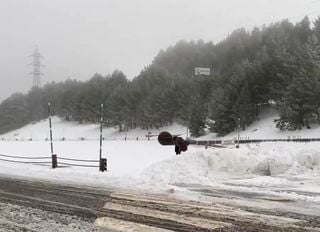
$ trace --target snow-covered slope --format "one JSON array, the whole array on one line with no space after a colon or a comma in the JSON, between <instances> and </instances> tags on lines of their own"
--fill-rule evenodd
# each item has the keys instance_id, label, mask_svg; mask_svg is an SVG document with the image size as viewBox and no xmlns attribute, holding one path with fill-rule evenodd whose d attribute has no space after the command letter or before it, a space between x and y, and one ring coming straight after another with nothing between
<instances>
[{"instance_id":1,"label":"snow-covered slope","mask_svg":"<svg viewBox=\"0 0 320 232\"><path fill-rule=\"evenodd\" d=\"M62 140L64 137L64 140L99 140L99 133L100 126L97 124L79 124L78 122L66 121L61 119L57 117L53 117L52 120L53 140ZM152 134L157 134L163 130L167 130L172 131L177 134L186 134L187 130L186 128L177 124L159 129L154 129L148 130L136 129L128 131L124 131L120 133L117 128L103 128L103 137L107 140L124 140L125 138L128 140L136 140L137 138L140 140L145 140L148 138L144 135L147 135L149 131ZM41 121L37 123L29 124L19 129L0 135L0 139L9 140L44 140L49 139L49 123L48 119Z\"/></svg>"},{"instance_id":2,"label":"snow-covered slope","mask_svg":"<svg viewBox=\"0 0 320 232\"><path fill-rule=\"evenodd\" d=\"M257 139L272 139L294 137L299 138L315 138L320 137L320 125L313 124L311 129L302 128L302 130L292 131L281 131L277 128L275 126L274 120L279 118L278 113L275 109L271 108L267 108L269 109L264 110L262 114L260 115L258 120L253 123L243 131L244 130L240 130L240 137L244 139L244 138ZM237 138L237 130L223 137L226 139L230 139ZM216 135L212 133L200 138L204 139L215 139Z\"/></svg>"},{"instance_id":3,"label":"snow-covered slope","mask_svg":"<svg viewBox=\"0 0 320 232\"><path fill-rule=\"evenodd\" d=\"M240 138L263 139L296 137L303 138L316 138L320 136L320 125L312 125L312 129L304 129L296 131L281 131L275 127L274 119L278 118L277 110L270 108L265 110L258 120L244 130L240 131ZM99 140L99 124L80 124L76 122L69 121L65 121L57 117L52 117L53 133L53 138L56 140L62 140L63 138L66 140ZM136 129L119 133L118 128L103 128L103 135L106 140L124 140L125 138L128 140L147 140L146 136L149 132L154 135L156 135L162 131L168 131L174 134L181 134L181 136L186 137L187 135L187 128L181 125L176 124L161 128L148 130ZM48 119L39 122L31 124L16 130L0 135L0 139L11 140L45 140L49 138L49 124ZM198 139L216 139L218 138L215 133L210 133ZM237 131L235 131L220 139L233 139L237 137Z\"/></svg>"}]
</instances>

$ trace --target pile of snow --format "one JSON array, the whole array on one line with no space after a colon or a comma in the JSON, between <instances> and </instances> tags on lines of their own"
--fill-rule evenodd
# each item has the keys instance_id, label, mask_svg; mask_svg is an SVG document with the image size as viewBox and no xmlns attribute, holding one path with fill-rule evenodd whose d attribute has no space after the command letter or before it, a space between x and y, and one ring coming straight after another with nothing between
<instances>
[{"instance_id":1,"label":"pile of snow","mask_svg":"<svg viewBox=\"0 0 320 232\"><path fill-rule=\"evenodd\" d=\"M161 161L149 166L142 174L145 183L153 183L153 185L162 185L166 183L168 188L171 186L176 186L182 183L190 186L197 185L220 187L225 183L232 183L255 186L259 188L264 187L290 185L295 188L300 186L299 178L312 180L314 184L320 181L320 144L300 144L266 143L258 145L244 145L239 148L211 149L206 150L193 147L186 154ZM312 190L320 193L320 186L317 184Z\"/></svg>"},{"instance_id":2,"label":"pile of snow","mask_svg":"<svg viewBox=\"0 0 320 232\"><path fill-rule=\"evenodd\" d=\"M186 154L179 157L172 158L168 160L164 160L149 167L144 171L143 175L149 178L147 182L186 183L208 185L217 181L238 177L267 176L299 175L320 176L320 143L310 149L309 144L291 144L290 148L279 143L277 144L267 143L259 145L244 145L237 149L235 148L199 150L193 149Z\"/></svg>"}]
</instances>

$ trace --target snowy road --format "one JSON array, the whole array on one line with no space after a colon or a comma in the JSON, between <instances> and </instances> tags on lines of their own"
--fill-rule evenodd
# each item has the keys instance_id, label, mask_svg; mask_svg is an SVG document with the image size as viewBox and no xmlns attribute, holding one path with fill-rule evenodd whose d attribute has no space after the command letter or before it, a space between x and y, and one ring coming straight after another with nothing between
<instances>
[{"instance_id":1,"label":"snowy road","mask_svg":"<svg viewBox=\"0 0 320 232\"><path fill-rule=\"evenodd\" d=\"M64 231L68 232L81 231L98 231L93 224L89 221L85 221L75 216L46 211L30 207L27 207L5 203L0 202L0 232L15 231L33 232L44 231Z\"/></svg>"},{"instance_id":2,"label":"snowy road","mask_svg":"<svg viewBox=\"0 0 320 232\"><path fill-rule=\"evenodd\" d=\"M159 232L170 231L320 231L320 216L299 212L290 212L282 210L271 210L259 208L248 204L235 204L232 199L241 198L242 202L251 202L254 197L238 193L214 190L197 189L213 199L215 203L202 203L178 201L163 195L153 195L121 193L112 190L87 187L60 185L49 182L44 182L0 177L0 231L91 231L155 231ZM289 202L280 202L286 204Z\"/></svg>"},{"instance_id":3,"label":"snowy road","mask_svg":"<svg viewBox=\"0 0 320 232\"><path fill-rule=\"evenodd\" d=\"M96 202L94 196L85 198L87 197L80 198L80 195L85 196L84 192L78 194L76 189L70 187L66 190L63 186L53 185L47 182L36 182L19 179L15 179L4 177L0 177L0 232L15 231L33 232L46 231L64 231L68 232L87 231L106 231L113 232L113 230L101 230L94 225L95 215L89 208L85 208L88 204ZM88 199L94 199L91 201Z\"/></svg>"}]
</instances>

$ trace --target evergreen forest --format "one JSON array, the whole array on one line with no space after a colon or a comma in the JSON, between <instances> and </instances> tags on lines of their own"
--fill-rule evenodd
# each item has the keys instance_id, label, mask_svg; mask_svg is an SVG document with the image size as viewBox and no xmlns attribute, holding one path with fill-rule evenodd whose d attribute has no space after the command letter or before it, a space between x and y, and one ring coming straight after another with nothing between
<instances>
[{"instance_id":1,"label":"evergreen forest","mask_svg":"<svg viewBox=\"0 0 320 232\"><path fill-rule=\"evenodd\" d=\"M51 110L53 115L82 123L100 123L100 103L105 104L104 125L116 127L121 131L135 128L152 129L171 124L176 122L189 127L192 136L201 136L208 130L222 136L236 129L240 118L240 126L244 129L259 117L262 107L272 104L279 110L279 116L274 125L281 130L299 130L320 123L320 17L312 22L306 17L296 24L285 20L248 31L242 28L234 31L226 38L218 43L200 41L180 41L173 46L159 52L150 65L146 66L138 76L129 81L120 69L108 75L95 74L90 80L83 82L70 79L59 83L51 82L40 88L32 88L27 94L15 93L0 103L0 134L48 117L48 102L51 102ZM194 67L207 67L211 69L211 76L194 76Z\"/></svg>"}]
</instances>

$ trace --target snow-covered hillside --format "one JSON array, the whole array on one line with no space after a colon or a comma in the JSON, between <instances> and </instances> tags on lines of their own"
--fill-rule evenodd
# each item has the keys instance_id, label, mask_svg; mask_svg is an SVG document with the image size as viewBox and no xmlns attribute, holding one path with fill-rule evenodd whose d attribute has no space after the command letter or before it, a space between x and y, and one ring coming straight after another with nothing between
<instances>
[{"instance_id":1,"label":"snow-covered hillside","mask_svg":"<svg viewBox=\"0 0 320 232\"><path fill-rule=\"evenodd\" d=\"M275 127L274 119L279 118L278 113L275 109L271 108L267 109L262 112L264 113L259 116L258 120L253 123L248 127L247 127L245 131L240 130L240 137L243 139L247 138L254 139L271 139L286 138L290 137L291 138L295 137L298 138L320 138L320 125L313 124L311 129L302 128L302 130L292 131L281 131ZM230 139L237 138L237 131L235 131L225 136L225 139ZM216 138L216 134L209 134L201 138L203 139L212 139Z\"/></svg>"},{"instance_id":2,"label":"snow-covered hillside","mask_svg":"<svg viewBox=\"0 0 320 232\"><path fill-rule=\"evenodd\" d=\"M61 119L57 117L52 117L53 139L56 140L99 140L99 133L100 126L97 124L79 124L78 122L66 121ZM157 134L163 130L168 130L173 131L178 134L186 134L187 130L186 128L177 124L175 124L169 127L164 127L160 129L146 130L137 129L128 131L124 131L120 133L117 128L103 128L103 137L107 140L124 140L125 138L128 140L136 140L137 138L140 140L145 140L147 139L146 135L150 132L153 134ZM41 121L37 123L30 124L22 128L0 135L0 139L7 140L44 140L49 139L49 123L48 119Z\"/></svg>"},{"instance_id":3,"label":"snow-covered hillside","mask_svg":"<svg viewBox=\"0 0 320 232\"><path fill-rule=\"evenodd\" d=\"M188 151L177 157L172 146L160 146L155 137L148 141L145 136L149 131L137 130L119 133L114 128L104 129L103 156L108 159L108 173L99 173L97 168L70 167L53 169L49 166L12 163L0 160L0 174L15 175L26 177L103 186L108 186L170 194L186 198L202 200L201 194L190 190L192 186L204 186L210 188L259 193L285 199L320 203L320 143L268 143L241 145L239 149L232 146L225 148L207 148L196 146L189 146ZM54 117L53 124L54 138L60 141L54 141L54 152L59 156L80 159L98 159L99 153L99 125L80 125L74 122L66 122ZM39 122L0 136L0 154L5 154L23 156L50 156L50 142L45 140L49 135L48 120ZM317 137L320 133L319 126L313 129L294 132L280 132L274 128L273 119L277 117L274 111L265 112L262 118L249 127L245 131L241 131L241 137L260 138L287 138L288 136ZM178 125L161 129L186 136L186 128ZM237 136L236 132L226 136L226 140ZM200 139L216 138L214 134L210 134ZM152 130L152 134L157 134L161 130ZM64 137L65 141L60 140ZM78 141L69 141L74 139Z\"/></svg>"},{"instance_id":4,"label":"snow-covered hillside","mask_svg":"<svg viewBox=\"0 0 320 232\"><path fill-rule=\"evenodd\" d=\"M296 131L281 131L275 127L274 119L278 118L277 112L271 108L266 110L265 110L258 120L248 127L244 131L240 130L240 137L243 139L247 138L254 139L289 138L287 137L306 138L316 138L320 136L320 125L312 125L312 129L304 129ZM79 124L78 122L66 121L54 116L52 119L53 131L53 140L99 140L99 124ZM107 140L124 140L125 138L129 140L147 140L146 134L150 133L156 135L162 131L168 131L174 134L179 134L183 137L187 137L187 128L178 124L157 129L146 130L138 129L127 131L119 132L117 128L103 128L103 137ZM22 128L0 135L0 139L7 140L45 140L49 139L49 124L48 119L39 122L30 124ZM208 133L208 134L199 138L200 139L217 139L216 133ZM225 139L227 140L237 138L237 131L235 131L220 139Z\"/></svg>"}]
</instances>

